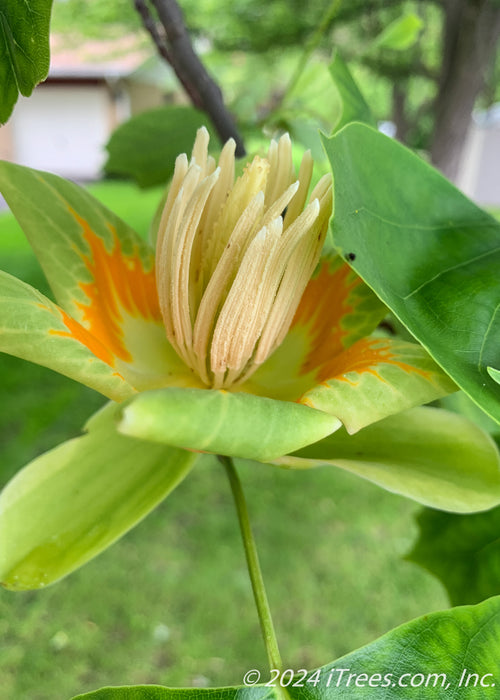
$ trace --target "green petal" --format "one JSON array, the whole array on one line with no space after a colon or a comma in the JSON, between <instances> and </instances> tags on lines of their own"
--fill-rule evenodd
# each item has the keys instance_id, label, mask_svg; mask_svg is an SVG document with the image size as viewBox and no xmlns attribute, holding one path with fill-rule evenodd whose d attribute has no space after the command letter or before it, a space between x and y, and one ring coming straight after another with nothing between
<instances>
[{"instance_id":1,"label":"green petal","mask_svg":"<svg viewBox=\"0 0 500 700\"><path fill-rule=\"evenodd\" d=\"M138 391L171 384L192 386L193 382L189 371L167 342L157 294L153 253L149 246L130 228L83 189L58 177L8 163L0 163L0 188L35 251L59 304L68 315L82 325L101 347L99 357L112 366Z\"/></svg>"},{"instance_id":2,"label":"green petal","mask_svg":"<svg viewBox=\"0 0 500 700\"><path fill-rule=\"evenodd\" d=\"M352 261L353 267L461 388L491 417L500 423L500 387L486 368L498 366L500 339L499 306L500 223L470 201L440 174L403 146L364 125L352 123L325 143L335 179L335 216L333 234L337 247Z\"/></svg>"},{"instance_id":3,"label":"green petal","mask_svg":"<svg viewBox=\"0 0 500 700\"><path fill-rule=\"evenodd\" d=\"M342 422L350 434L376 421L415 406L430 402L456 390L456 386L442 371L420 345L388 338L366 338L359 341L329 362L323 369L322 382L303 395L300 402L312 407L336 415Z\"/></svg>"},{"instance_id":4,"label":"green petal","mask_svg":"<svg viewBox=\"0 0 500 700\"><path fill-rule=\"evenodd\" d=\"M113 400L120 401L133 395L135 391L110 365L103 361L85 344L85 339L98 354L100 349L99 344L89 334L46 297L30 286L5 273L0 271L0 351L31 361L59 372L98 391Z\"/></svg>"},{"instance_id":5,"label":"green petal","mask_svg":"<svg viewBox=\"0 0 500 700\"><path fill-rule=\"evenodd\" d=\"M462 391L458 391L443 398L439 402L440 407L460 414L473 422L498 441L500 438L500 425L489 416L466 394Z\"/></svg>"},{"instance_id":6,"label":"green petal","mask_svg":"<svg viewBox=\"0 0 500 700\"><path fill-rule=\"evenodd\" d=\"M125 404L121 411L120 431L127 435L170 445L236 457L267 461L321 439L340 427L340 422L337 418L296 403L280 401L244 393L197 389L168 388L141 393Z\"/></svg>"},{"instance_id":7,"label":"green petal","mask_svg":"<svg viewBox=\"0 0 500 700\"><path fill-rule=\"evenodd\" d=\"M115 405L111 404L92 418L87 425L88 434L64 443L35 459L13 478L0 495L0 579L5 587L15 590L33 589L45 586L63 577L102 551L136 524L179 484L193 465L197 455L122 436L116 432L114 422Z\"/></svg>"},{"instance_id":8,"label":"green petal","mask_svg":"<svg viewBox=\"0 0 500 700\"><path fill-rule=\"evenodd\" d=\"M336 357L360 339L372 333L387 313L387 309L371 290L340 256L332 252L322 256L315 271L304 292L287 335L281 344L252 376L245 385L249 392L286 401L295 401L328 376L328 367Z\"/></svg>"},{"instance_id":9,"label":"green petal","mask_svg":"<svg viewBox=\"0 0 500 700\"><path fill-rule=\"evenodd\" d=\"M463 513L485 510L500 503L500 457L494 441L482 430L462 416L436 408L420 407L391 417L369 426L354 435L349 435L344 429L275 463L294 468L307 468L328 464L342 468L366 479L392 492L397 493L434 508Z\"/></svg>"},{"instance_id":10,"label":"green petal","mask_svg":"<svg viewBox=\"0 0 500 700\"><path fill-rule=\"evenodd\" d=\"M0 162L0 190L29 241L39 261L53 291L57 302L70 316L81 322L85 320L85 309L90 303L85 288L96 281L91 267L95 262L96 248L103 258L107 252L109 258L119 251L129 267L142 265L146 272L154 268L154 258L151 249L132 229L85 190L75 184L53 175L11 163ZM108 292L115 281L112 274L118 271L116 266L110 270L98 270L102 285L101 294Z\"/></svg>"}]
</instances>

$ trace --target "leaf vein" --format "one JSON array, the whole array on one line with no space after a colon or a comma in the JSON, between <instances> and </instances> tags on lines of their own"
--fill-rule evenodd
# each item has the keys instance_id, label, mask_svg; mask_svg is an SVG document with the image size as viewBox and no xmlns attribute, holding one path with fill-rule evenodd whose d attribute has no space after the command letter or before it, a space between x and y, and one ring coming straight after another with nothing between
<instances>
[{"instance_id":1,"label":"leaf vein","mask_svg":"<svg viewBox=\"0 0 500 700\"><path fill-rule=\"evenodd\" d=\"M445 275L453 271L467 266L478 261L500 252L500 245L499 247L486 251L481 254L440 271L431 278L425 281L408 294L401 298L406 301L428 285Z\"/></svg>"},{"instance_id":2,"label":"leaf vein","mask_svg":"<svg viewBox=\"0 0 500 700\"><path fill-rule=\"evenodd\" d=\"M483 338L479 352L478 362L477 367L479 371L483 366L483 362L482 360L488 336L492 329L495 317L500 310L500 301L496 307L493 313Z\"/></svg>"}]
</instances>

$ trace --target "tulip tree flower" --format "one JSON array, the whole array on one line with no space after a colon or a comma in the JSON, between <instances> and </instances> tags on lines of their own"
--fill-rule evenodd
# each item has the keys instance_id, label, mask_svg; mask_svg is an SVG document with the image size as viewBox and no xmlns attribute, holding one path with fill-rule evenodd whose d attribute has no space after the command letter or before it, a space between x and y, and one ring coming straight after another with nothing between
<instances>
[{"instance_id":1,"label":"tulip tree flower","mask_svg":"<svg viewBox=\"0 0 500 700\"><path fill-rule=\"evenodd\" d=\"M498 453L484 433L461 417L436 408L416 408L456 389L420 345L384 335L377 327L387 311L374 294L326 242L332 207L332 180L326 175L312 188L313 162L306 153L296 176L288 135L271 144L267 157L256 157L235 180L234 142L226 143L217 162L208 154L208 132L199 130L191 158L179 156L156 233L155 250L84 190L57 177L4 162L0 167L0 189L28 238L52 288L56 303L20 280L0 272L0 350L51 368L102 393L111 401L86 424L84 434L36 458L12 479L0 496L0 580L11 589L37 588L57 580L108 546L155 507L207 453L244 458L298 469L331 463L424 503L461 512L489 508L500 501Z\"/></svg>"}]
</instances>

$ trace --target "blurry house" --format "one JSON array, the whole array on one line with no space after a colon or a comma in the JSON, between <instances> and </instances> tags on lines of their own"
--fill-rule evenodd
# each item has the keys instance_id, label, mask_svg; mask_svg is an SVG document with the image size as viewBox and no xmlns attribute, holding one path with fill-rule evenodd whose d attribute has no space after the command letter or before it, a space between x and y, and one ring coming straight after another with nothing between
<instances>
[{"instance_id":1,"label":"blurry house","mask_svg":"<svg viewBox=\"0 0 500 700\"><path fill-rule=\"evenodd\" d=\"M51 37L51 65L48 79L36 88L30 98L20 97L9 122L0 128L0 158L48 171L79 181L98 179L106 159L105 146L111 133L118 124L138 112L160 106L165 100L165 93L175 90L175 80L169 68L152 56L151 48L134 35L107 41L90 41L70 47L61 36Z\"/></svg>"},{"instance_id":2,"label":"blurry house","mask_svg":"<svg viewBox=\"0 0 500 700\"><path fill-rule=\"evenodd\" d=\"M457 184L469 197L482 206L500 206L500 103L485 111L475 113L469 129L463 152Z\"/></svg>"}]
</instances>

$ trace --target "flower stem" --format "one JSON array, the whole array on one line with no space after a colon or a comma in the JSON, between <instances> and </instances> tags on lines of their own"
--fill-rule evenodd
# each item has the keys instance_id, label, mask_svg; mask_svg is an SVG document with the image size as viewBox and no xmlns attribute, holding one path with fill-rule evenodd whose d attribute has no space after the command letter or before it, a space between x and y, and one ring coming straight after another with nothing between
<instances>
[{"instance_id":1,"label":"flower stem","mask_svg":"<svg viewBox=\"0 0 500 700\"><path fill-rule=\"evenodd\" d=\"M230 484L236 508L245 551L246 559L262 633L271 669L281 670L282 664L270 610L260 566L255 542L252 532L246 503L241 483L233 462L230 457L219 455L218 458L225 468Z\"/></svg>"}]
</instances>

